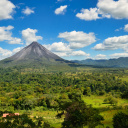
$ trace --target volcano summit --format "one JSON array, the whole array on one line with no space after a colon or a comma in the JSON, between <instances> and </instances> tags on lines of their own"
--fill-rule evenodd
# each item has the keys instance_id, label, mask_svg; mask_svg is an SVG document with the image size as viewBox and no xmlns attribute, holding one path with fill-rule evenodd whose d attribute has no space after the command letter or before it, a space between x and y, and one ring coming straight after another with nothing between
<instances>
[{"instance_id":1,"label":"volcano summit","mask_svg":"<svg viewBox=\"0 0 128 128\"><path fill-rule=\"evenodd\" d=\"M54 66L58 67L69 66L73 64L74 63L63 59L55 54L48 50L43 46L36 42L32 42L31 44L24 48L23 49L12 56L1 61L0 62L0 67L5 67L22 66L27 67L31 68L29 67L34 67L38 68L45 67Z\"/></svg>"},{"instance_id":2,"label":"volcano summit","mask_svg":"<svg viewBox=\"0 0 128 128\"><path fill-rule=\"evenodd\" d=\"M56 61L57 60L62 60L63 62L63 59L51 52L44 47L38 43L36 42L32 42L31 44L20 51L8 59L10 59L14 61L24 60L35 59L35 60L38 59L46 59L50 61L50 59L52 59Z\"/></svg>"}]
</instances>

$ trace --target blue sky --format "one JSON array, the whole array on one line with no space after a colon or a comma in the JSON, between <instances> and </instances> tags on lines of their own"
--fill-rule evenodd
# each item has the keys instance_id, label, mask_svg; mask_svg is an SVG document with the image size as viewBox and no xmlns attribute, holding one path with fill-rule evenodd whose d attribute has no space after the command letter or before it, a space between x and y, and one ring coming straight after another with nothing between
<instances>
[{"instance_id":1,"label":"blue sky","mask_svg":"<svg viewBox=\"0 0 128 128\"><path fill-rule=\"evenodd\" d=\"M80 60L89 58L96 59L105 59L123 57L128 57L128 0L2 0L0 3L0 60L5 58L11 56L23 48L28 45L33 41L37 41L51 51L65 59L71 60L74 59Z\"/></svg>"}]
</instances>

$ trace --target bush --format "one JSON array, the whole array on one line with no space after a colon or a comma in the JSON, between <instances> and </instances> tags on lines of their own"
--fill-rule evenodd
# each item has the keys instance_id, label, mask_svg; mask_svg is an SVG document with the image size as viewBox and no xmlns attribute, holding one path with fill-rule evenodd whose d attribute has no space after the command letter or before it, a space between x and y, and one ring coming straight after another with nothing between
<instances>
[{"instance_id":1,"label":"bush","mask_svg":"<svg viewBox=\"0 0 128 128\"><path fill-rule=\"evenodd\" d=\"M121 96L121 98L128 99L128 91L124 92Z\"/></svg>"},{"instance_id":2,"label":"bush","mask_svg":"<svg viewBox=\"0 0 128 128\"><path fill-rule=\"evenodd\" d=\"M44 122L43 127L44 128L53 128L55 127L51 127L49 123L48 122Z\"/></svg>"},{"instance_id":3,"label":"bush","mask_svg":"<svg viewBox=\"0 0 128 128\"><path fill-rule=\"evenodd\" d=\"M115 105L118 103L117 99L112 97L113 96L110 96L104 99L104 103L108 104Z\"/></svg>"}]
</instances>

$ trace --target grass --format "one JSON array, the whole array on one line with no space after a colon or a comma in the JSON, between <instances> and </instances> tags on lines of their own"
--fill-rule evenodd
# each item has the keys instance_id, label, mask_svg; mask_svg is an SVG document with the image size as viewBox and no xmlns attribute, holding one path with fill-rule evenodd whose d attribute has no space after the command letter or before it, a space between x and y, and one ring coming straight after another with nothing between
<instances>
[{"instance_id":1,"label":"grass","mask_svg":"<svg viewBox=\"0 0 128 128\"><path fill-rule=\"evenodd\" d=\"M113 107L109 104L104 104L104 99L106 98L105 94L104 96L97 96L93 95L91 96L87 96L83 97L83 99L87 105L90 105L91 103L92 107L97 108L102 108L109 107ZM118 104L117 102L117 106L121 106L124 107L128 105L128 100L119 98L117 98Z\"/></svg>"},{"instance_id":2,"label":"grass","mask_svg":"<svg viewBox=\"0 0 128 128\"><path fill-rule=\"evenodd\" d=\"M128 82L128 76L124 76L120 79L122 79L122 81L124 81Z\"/></svg>"},{"instance_id":3,"label":"grass","mask_svg":"<svg viewBox=\"0 0 128 128\"><path fill-rule=\"evenodd\" d=\"M110 126L108 127L113 128L112 120L114 119L112 119L115 114L119 112L123 112L128 114L128 110L123 109L121 110L110 110L102 112L101 115L104 117L104 121L102 123L105 125L103 126L98 126L95 128L103 128L107 126Z\"/></svg>"},{"instance_id":4,"label":"grass","mask_svg":"<svg viewBox=\"0 0 128 128\"><path fill-rule=\"evenodd\" d=\"M122 108L118 110L108 110L101 112L101 114L104 118L103 125L104 126L100 125L95 128L106 128L104 127L109 126L109 128L113 128L112 123L112 119L115 114L121 111L125 113L128 113L128 110L124 109L122 109L126 106L128 106L128 100L123 99L119 98L117 98L118 102L117 106L122 106ZM106 107L112 108L114 107L109 104L103 104L103 102L106 97L105 95L103 96L97 96L91 95L93 96L88 97L90 96L83 97L83 99L86 103L87 105L91 104L94 108L99 108L99 110L102 108L108 108ZM87 128L86 126L85 128Z\"/></svg>"},{"instance_id":5,"label":"grass","mask_svg":"<svg viewBox=\"0 0 128 128\"><path fill-rule=\"evenodd\" d=\"M128 74L128 71L128 70L125 70L125 73L127 73L127 74L122 75L123 76L118 77L123 81L124 81L128 82L128 75L126 75Z\"/></svg>"},{"instance_id":6,"label":"grass","mask_svg":"<svg viewBox=\"0 0 128 128\"><path fill-rule=\"evenodd\" d=\"M28 114L30 115L30 119L31 117L34 121L35 116L36 118L41 117L43 118L43 121L50 123L50 125L56 128L61 128L61 123L63 122L64 118L59 118L61 119L56 118L57 112L58 111L44 110L39 109L41 110L37 110L33 109L35 110L25 110L15 111L21 114L25 114L23 113Z\"/></svg>"},{"instance_id":7,"label":"grass","mask_svg":"<svg viewBox=\"0 0 128 128\"><path fill-rule=\"evenodd\" d=\"M83 99L87 105L90 105L91 103L92 107L97 108L101 108L99 107L103 108L101 107L106 107L109 105L107 104L103 104L103 100L106 98L103 96L94 96L94 95L90 97L89 96L83 97Z\"/></svg>"}]
</instances>

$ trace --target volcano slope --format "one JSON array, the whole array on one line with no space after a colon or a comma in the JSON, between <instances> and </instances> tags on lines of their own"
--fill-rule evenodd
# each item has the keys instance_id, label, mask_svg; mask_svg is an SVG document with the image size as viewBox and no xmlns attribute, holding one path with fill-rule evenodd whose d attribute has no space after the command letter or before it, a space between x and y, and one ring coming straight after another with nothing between
<instances>
[{"instance_id":1,"label":"volcano slope","mask_svg":"<svg viewBox=\"0 0 128 128\"><path fill-rule=\"evenodd\" d=\"M38 69L46 71L51 71L49 70L57 71L72 70L76 69L77 64L76 64L73 62L65 60L53 53L40 44L36 42L32 42L31 44L24 48L23 49L12 56L3 60L0 61L0 67L3 68L11 68L9 67L24 69Z\"/></svg>"}]
</instances>

